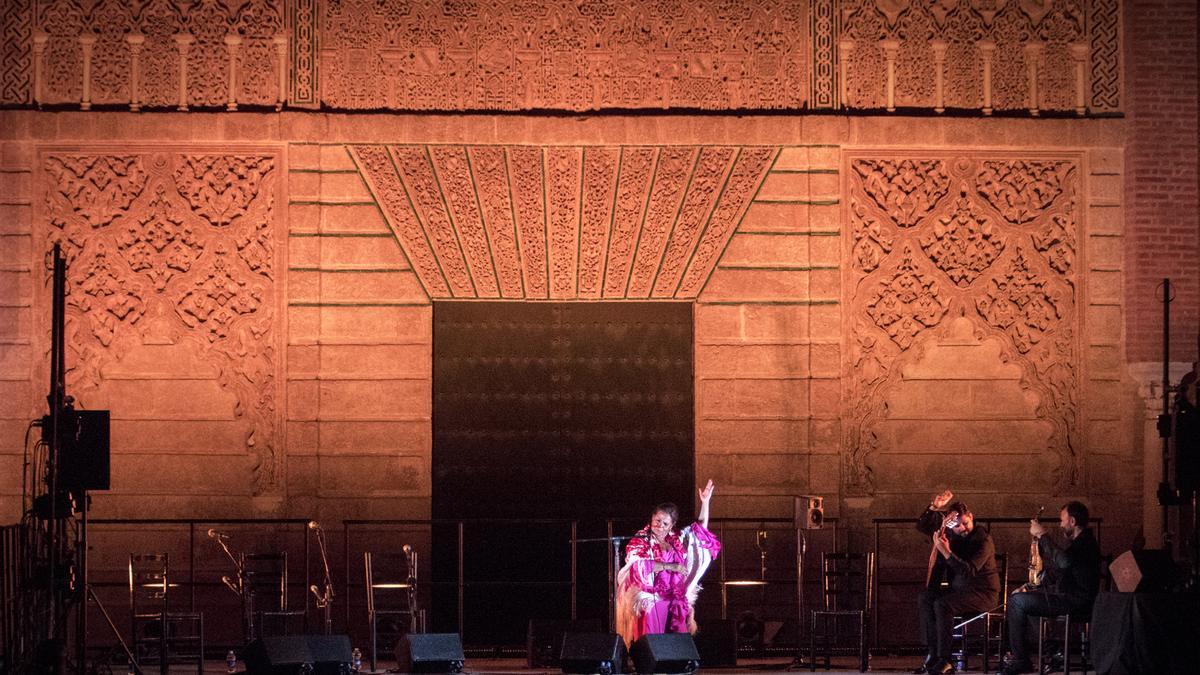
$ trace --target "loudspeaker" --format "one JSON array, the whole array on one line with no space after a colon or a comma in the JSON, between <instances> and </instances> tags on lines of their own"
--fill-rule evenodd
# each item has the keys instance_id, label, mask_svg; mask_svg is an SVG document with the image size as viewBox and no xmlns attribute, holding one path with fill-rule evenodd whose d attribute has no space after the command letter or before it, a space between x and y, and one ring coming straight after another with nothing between
<instances>
[{"instance_id":1,"label":"loudspeaker","mask_svg":"<svg viewBox=\"0 0 1200 675\"><path fill-rule=\"evenodd\" d=\"M625 672L626 648L622 637L614 633L586 633L568 632L563 635L560 657L561 669L565 673L595 674L608 675Z\"/></svg>"},{"instance_id":2,"label":"loudspeaker","mask_svg":"<svg viewBox=\"0 0 1200 675\"><path fill-rule=\"evenodd\" d=\"M798 529L822 529L824 521L823 510L823 498L819 496L796 496L794 504L794 526Z\"/></svg>"},{"instance_id":3,"label":"loudspeaker","mask_svg":"<svg viewBox=\"0 0 1200 675\"><path fill-rule=\"evenodd\" d=\"M395 651L399 672L408 673L462 673L465 659L460 636L456 633L427 633L425 634L407 634L398 641Z\"/></svg>"},{"instance_id":4,"label":"loudspeaker","mask_svg":"<svg viewBox=\"0 0 1200 675\"><path fill-rule=\"evenodd\" d=\"M57 479L59 488L65 490L110 490L110 430L108 410L79 410L69 412L62 416L59 429L61 446ZM49 416L42 418L49 427Z\"/></svg>"},{"instance_id":5,"label":"loudspeaker","mask_svg":"<svg viewBox=\"0 0 1200 675\"><path fill-rule=\"evenodd\" d=\"M699 666L700 658L691 635L687 633L668 633L664 634L645 634L633 644L631 655L636 672L640 674L672 674L693 673Z\"/></svg>"},{"instance_id":6,"label":"loudspeaker","mask_svg":"<svg viewBox=\"0 0 1200 675\"><path fill-rule=\"evenodd\" d=\"M730 619L704 619L698 621L698 630L694 637L695 646L699 656L700 666L705 667L736 667L737 663L738 622Z\"/></svg>"},{"instance_id":7,"label":"loudspeaker","mask_svg":"<svg viewBox=\"0 0 1200 675\"><path fill-rule=\"evenodd\" d=\"M294 635L259 638L248 645L245 652L246 672L252 675L287 675L303 673L312 673L318 675L339 675L350 670L351 648L349 637L344 635Z\"/></svg>"},{"instance_id":8,"label":"loudspeaker","mask_svg":"<svg viewBox=\"0 0 1200 675\"><path fill-rule=\"evenodd\" d=\"M528 668L556 667L560 665L560 657L563 647L564 633L593 633L601 631L599 619L587 620L554 620L532 619L528 623L527 642L527 664Z\"/></svg>"},{"instance_id":9,"label":"loudspeaker","mask_svg":"<svg viewBox=\"0 0 1200 675\"><path fill-rule=\"evenodd\" d=\"M1176 580L1177 570L1168 552L1160 549L1129 550L1115 558L1109 568L1114 584L1119 592L1128 593L1162 592L1168 590Z\"/></svg>"}]
</instances>

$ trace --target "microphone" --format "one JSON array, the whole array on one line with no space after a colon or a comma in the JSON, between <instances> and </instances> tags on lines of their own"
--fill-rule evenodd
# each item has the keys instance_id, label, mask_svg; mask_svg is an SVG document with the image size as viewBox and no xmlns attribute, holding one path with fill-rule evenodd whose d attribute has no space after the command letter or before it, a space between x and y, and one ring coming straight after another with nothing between
<instances>
[{"instance_id":1,"label":"microphone","mask_svg":"<svg viewBox=\"0 0 1200 675\"><path fill-rule=\"evenodd\" d=\"M207 530L207 535L209 538L216 539L225 540L229 539L229 535L221 532L219 532L211 528Z\"/></svg>"},{"instance_id":2,"label":"microphone","mask_svg":"<svg viewBox=\"0 0 1200 675\"><path fill-rule=\"evenodd\" d=\"M412 553L413 549L411 545L406 544L402 546L402 550L405 555L408 555Z\"/></svg>"},{"instance_id":3,"label":"microphone","mask_svg":"<svg viewBox=\"0 0 1200 675\"><path fill-rule=\"evenodd\" d=\"M318 522L314 520L310 520L307 525L308 529L320 532L321 528Z\"/></svg>"}]
</instances>

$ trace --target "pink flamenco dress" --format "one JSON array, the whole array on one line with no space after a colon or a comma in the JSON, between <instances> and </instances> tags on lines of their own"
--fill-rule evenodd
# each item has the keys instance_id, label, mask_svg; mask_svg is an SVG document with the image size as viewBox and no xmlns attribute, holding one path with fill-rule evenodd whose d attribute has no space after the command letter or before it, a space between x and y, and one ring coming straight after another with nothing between
<instances>
[{"instance_id":1,"label":"pink flamenco dress","mask_svg":"<svg viewBox=\"0 0 1200 675\"><path fill-rule=\"evenodd\" d=\"M625 564L618 573L616 599L616 629L629 647L645 633L695 632L694 604L701 589L699 581L711 562L718 556L721 545L717 538L700 523L695 523L677 533L673 532L667 537L666 546L661 546L650 536L650 527L643 528L627 546ZM653 572L654 562L682 564L686 570L682 573L664 570Z\"/></svg>"}]
</instances>

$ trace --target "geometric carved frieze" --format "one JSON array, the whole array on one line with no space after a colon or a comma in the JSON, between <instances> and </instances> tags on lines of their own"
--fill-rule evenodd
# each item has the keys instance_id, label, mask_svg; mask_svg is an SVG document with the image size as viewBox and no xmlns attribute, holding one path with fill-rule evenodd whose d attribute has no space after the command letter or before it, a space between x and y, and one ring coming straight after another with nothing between
<instances>
[{"instance_id":1,"label":"geometric carved frieze","mask_svg":"<svg viewBox=\"0 0 1200 675\"><path fill-rule=\"evenodd\" d=\"M67 314L71 386L86 394L105 384L105 369L120 362L132 349L146 345L173 344L216 366L218 384L237 398L232 414L244 423L245 450L255 457L254 489L265 493L281 486L277 392L279 361L278 297L280 265L276 259L276 201L280 187L280 154L276 149L145 148L99 146L67 149L43 148L34 176L38 210L35 216L36 257L56 243L62 243L69 260ZM116 400L110 403L118 415L128 415ZM37 299L47 301L44 288Z\"/></svg>"},{"instance_id":2,"label":"geometric carved frieze","mask_svg":"<svg viewBox=\"0 0 1200 675\"><path fill-rule=\"evenodd\" d=\"M843 107L866 109L901 108L995 110L1109 112L1120 109L1120 3L1115 0L1084 0L988 2L984 0L940 0L922 3L905 0L837 0L842 16L837 28Z\"/></svg>"},{"instance_id":3,"label":"geometric carved frieze","mask_svg":"<svg viewBox=\"0 0 1200 675\"><path fill-rule=\"evenodd\" d=\"M1061 460L1053 478L1060 489L1078 486L1080 472L1078 408L1080 384L1078 335L1082 316L1077 289L1081 161L1078 157L1002 156L980 152L950 153L857 152L847 158L845 209L848 265L843 267L846 408L843 412L844 432L843 476L850 492L870 493L874 488L872 462L885 440L880 425L887 417L887 401L900 382L903 366L919 361L927 345L944 333L951 318L968 320L979 338L999 339L1003 359L1021 367L1020 387L1033 393L1038 401L1036 415L1054 427L1049 449ZM954 198L943 198L953 185Z\"/></svg>"},{"instance_id":4,"label":"geometric carved frieze","mask_svg":"<svg viewBox=\"0 0 1200 675\"><path fill-rule=\"evenodd\" d=\"M539 299L658 298L696 298L778 154L775 147L687 146L405 146L353 145L350 153L430 298L524 298Z\"/></svg>"},{"instance_id":5,"label":"geometric carved frieze","mask_svg":"<svg viewBox=\"0 0 1200 675\"><path fill-rule=\"evenodd\" d=\"M226 108L285 105L311 109L412 111L666 109L695 110L911 109L1012 110L1112 113L1122 109L1121 4L1118 0L935 0L698 0L694 2L535 0L511 3L351 0L40 0L7 0L0 11L4 36L0 104L124 104L154 108L181 107Z\"/></svg>"},{"instance_id":6,"label":"geometric carved frieze","mask_svg":"<svg viewBox=\"0 0 1200 675\"><path fill-rule=\"evenodd\" d=\"M0 64L0 105L26 104L31 102L32 92L33 34L34 0L7 0L0 4Z\"/></svg>"}]
</instances>

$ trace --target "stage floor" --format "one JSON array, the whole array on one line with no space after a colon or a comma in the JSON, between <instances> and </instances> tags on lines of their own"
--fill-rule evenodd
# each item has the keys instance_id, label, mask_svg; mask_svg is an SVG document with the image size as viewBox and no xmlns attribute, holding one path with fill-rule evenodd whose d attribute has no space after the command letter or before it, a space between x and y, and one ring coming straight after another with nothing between
<instances>
[{"instance_id":1,"label":"stage floor","mask_svg":"<svg viewBox=\"0 0 1200 675\"><path fill-rule=\"evenodd\" d=\"M523 659L468 658L464 671L464 675L561 675L560 670L540 668L534 669L527 668ZM790 664L786 659L742 659L736 668L702 668L702 672L717 675L733 675L743 673L753 673L757 675L768 675L811 672L807 667L789 670ZM920 663L920 656L877 656L872 658L871 672L908 673ZM831 675L848 675L859 672L852 657L839 657L832 660L832 670L827 671L819 667L816 672ZM225 662L211 661L205 664L205 675L224 675L228 673ZM380 662L378 671L369 671L369 664L364 664L363 673L388 673L395 663L390 660ZM195 671L181 666L174 666L171 673L180 675ZM244 671L244 664L239 664L239 672Z\"/></svg>"}]
</instances>

